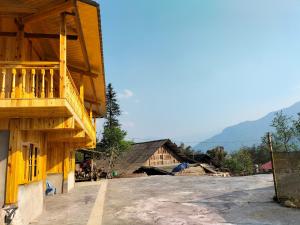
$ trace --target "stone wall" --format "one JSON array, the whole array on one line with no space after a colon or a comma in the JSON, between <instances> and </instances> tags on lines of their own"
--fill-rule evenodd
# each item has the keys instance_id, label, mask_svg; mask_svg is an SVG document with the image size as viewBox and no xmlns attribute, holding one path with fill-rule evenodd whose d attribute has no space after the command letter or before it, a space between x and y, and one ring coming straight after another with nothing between
<instances>
[{"instance_id":1,"label":"stone wall","mask_svg":"<svg viewBox=\"0 0 300 225\"><path fill-rule=\"evenodd\" d=\"M300 207L300 152L274 152L274 160L275 174L277 182L277 191L279 200L283 202L286 200L290 200L298 207Z\"/></svg>"}]
</instances>

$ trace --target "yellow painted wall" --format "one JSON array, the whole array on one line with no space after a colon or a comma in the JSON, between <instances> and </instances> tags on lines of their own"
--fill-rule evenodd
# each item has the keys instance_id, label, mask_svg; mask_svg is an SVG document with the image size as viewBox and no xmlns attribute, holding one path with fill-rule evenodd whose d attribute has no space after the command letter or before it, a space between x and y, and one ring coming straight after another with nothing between
<instances>
[{"instance_id":1,"label":"yellow painted wall","mask_svg":"<svg viewBox=\"0 0 300 225\"><path fill-rule=\"evenodd\" d=\"M6 193L6 203L8 204L17 203L18 185L23 184L29 183L28 176L28 161L25 159L28 159L27 152L30 144L32 144L39 149L39 153L37 156L37 176L33 178L31 182L45 180L46 176L46 165L47 161L46 148L46 135L42 132L22 131L18 128L20 128L20 119L11 119L10 122L10 135L9 152L8 159ZM34 170L34 167L31 168Z\"/></svg>"},{"instance_id":2,"label":"yellow painted wall","mask_svg":"<svg viewBox=\"0 0 300 225\"><path fill-rule=\"evenodd\" d=\"M31 182L39 181L43 180L45 185L47 174L56 173L64 173L64 180L67 180L69 172L75 171L75 155L72 146L64 143L47 143L47 133L40 131L24 131L20 130L22 120L18 119L11 119L9 124L10 136L9 150L7 174L6 191L6 204L12 204L17 203L18 187L21 184L27 184ZM28 154L28 150L31 143L40 150L37 159L37 176L30 181L28 177Z\"/></svg>"}]
</instances>

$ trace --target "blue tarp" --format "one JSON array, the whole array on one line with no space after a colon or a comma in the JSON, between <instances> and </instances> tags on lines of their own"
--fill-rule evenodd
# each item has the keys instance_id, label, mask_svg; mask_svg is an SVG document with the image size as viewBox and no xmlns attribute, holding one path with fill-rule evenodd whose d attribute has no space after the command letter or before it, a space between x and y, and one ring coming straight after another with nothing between
<instances>
[{"instance_id":1,"label":"blue tarp","mask_svg":"<svg viewBox=\"0 0 300 225\"><path fill-rule=\"evenodd\" d=\"M46 194L47 195L52 195L56 194L56 189L47 179L46 182L46 192L45 190Z\"/></svg>"},{"instance_id":2,"label":"blue tarp","mask_svg":"<svg viewBox=\"0 0 300 225\"><path fill-rule=\"evenodd\" d=\"M189 167L189 164L187 163L182 163L180 164L173 169L172 172L175 173L180 172Z\"/></svg>"}]
</instances>

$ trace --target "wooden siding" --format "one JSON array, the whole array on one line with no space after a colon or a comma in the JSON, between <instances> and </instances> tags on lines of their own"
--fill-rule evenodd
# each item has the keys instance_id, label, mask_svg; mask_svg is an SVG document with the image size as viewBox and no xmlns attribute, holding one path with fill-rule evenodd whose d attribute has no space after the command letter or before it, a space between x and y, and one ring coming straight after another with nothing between
<instances>
[{"instance_id":1,"label":"wooden siding","mask_svg":"<svg viewBox=\"0 0 300 225\"><path fill-rule=\"evenodd\" d=\"M158 149L147 161L144 165L145 166L163 166L167 165L178 164L179 162L170 152L165 146L163 146L159 148Z\"/></svg>"},{"instance_id":2,"label":"wooden siding","mask_svg":"<svg viewBox=\"0 0 300 225\"><path fill-rule=\"evenodd\" d=\"M46 142L46 138L45 134L41 132L29 131L20 131L20 119L10 120L10 135L9 152L8 161L7 176L6 199L6 204L16 203L17 199L18 189L18 185L36 181L45 180L46 178L46 162L47 158L46 149L47 149ZM37 157L37 175L29 182L27 167L28 168L26 157L26 151L29 147L30 143L37 147L39 151Z\"/></svg>"},{"instance_id":3,"label":"wooden siding","mask_svg":"<svg viewBox=\"0 0 300 225\"><path fill-rule=\"evenodd\" d=\"M17 204L18 185L39 181L43 181L45 186L47 174L56 173L61 173L64 175L64 179L67 180L69 172L75 171L75 159L74 152L75 148L72 144L62 143L61 142L55 143L48 142L47 138L49 133L38 131L22 130L22 126L23 120L19 119L11 119L9 122L10 137L7 173L6 198L6 204ZM31 145L38 149L37 155L30 159L28 151ZM33 171L37 171L35 176ZM31 168L31 177L29 172Z\"/></svg>"},{"instance_id":4,"label":"wooden siding","mask_svg":"<svg viewBox=\"0 0 300 225\"><path fill-rule=\"evenodd\" d=\"M67 180L69 172L75 170L75 164L74 149L82 147L95 147L96 133L93 116L105 116L105 87L99 13L99 9L92 4L75 0L30 0L10 1L4 1L7 6L0 8L0 130L10 130L5 200L5 204L18 204L18 185L25 185L32 182L43 181L45 188L46 174L55 173L62 173L65 180ZM76 12L72 16L63 12ZM70 35L78 38L70 40ZM40 33L42 37L32 36ZM59 135L64 131L64 135Z\"/></svg>"}]
</instances>

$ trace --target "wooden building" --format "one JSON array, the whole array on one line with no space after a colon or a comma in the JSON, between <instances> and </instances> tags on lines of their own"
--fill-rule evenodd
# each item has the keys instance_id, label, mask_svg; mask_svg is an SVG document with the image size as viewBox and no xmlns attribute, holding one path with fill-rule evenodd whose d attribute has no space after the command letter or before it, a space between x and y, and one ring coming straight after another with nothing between
<instances>
[{"instance_id":1,"label":"wooden building","mask_svg":"<svg viewBox=\"0 0 300 225\"><path fill-rule=\"evenodd\" d=\"M133 173L142 167L158 167L174 166L182 162L194 163L195 162L188 158L183 154L181 152L177 145L173 143L168 139L164 139L162 140L158 140L140 143L137 143L133 145L131 150L123 154L117 161L114 169L118 174L123 175L128 175Z\"/></svg>"},{"instance_id":2,"label":"wooden building","mask_svg":"<svg viewBox=\"0 0 300 225\"><path fill-rule=\"evenodd\" d=\"M74 186L74 169L75 165L74 150L78 148L95 147L96 139L95 121L97 117L103 117L105 113L105 83L99 6L96 2L89 0L1 0L0 7L0 205L18 205L17 216L25 225L40 214L43 207L43 202L46 180L51 181L56 187L59 192L66 192Z\"/></svg>"}]
</instances>

